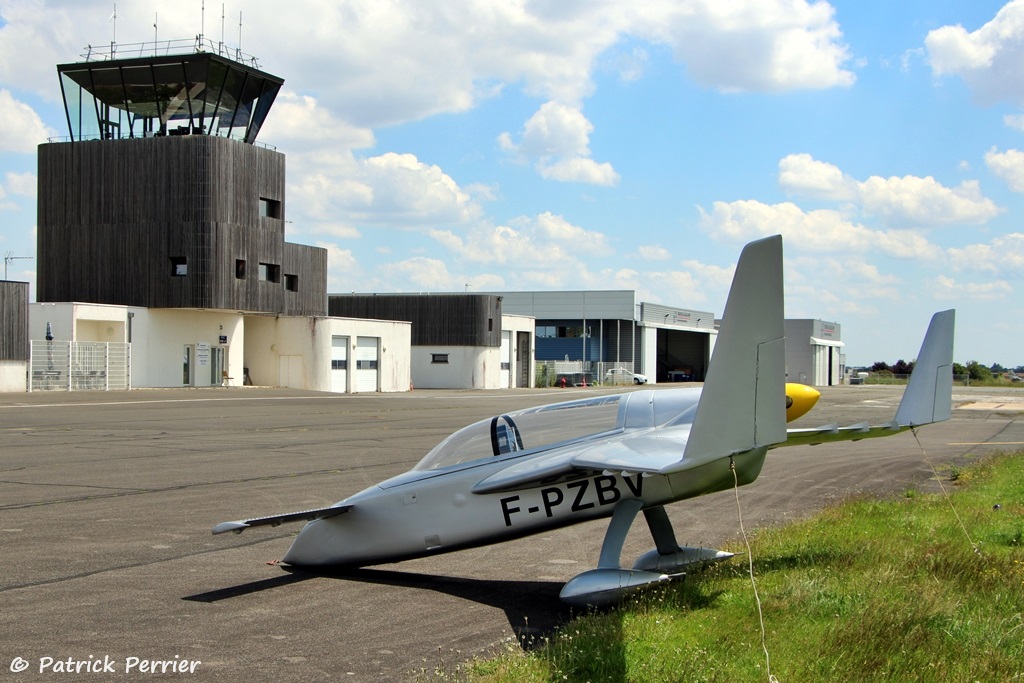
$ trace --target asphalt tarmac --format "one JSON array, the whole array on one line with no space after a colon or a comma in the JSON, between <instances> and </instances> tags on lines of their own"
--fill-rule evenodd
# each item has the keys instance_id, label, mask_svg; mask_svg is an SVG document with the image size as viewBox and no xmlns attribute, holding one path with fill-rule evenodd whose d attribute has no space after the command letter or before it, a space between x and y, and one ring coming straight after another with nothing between
<instances>
[{"instance_id":1,"label":"asphalt tarmac","mask_svg":"<svg viewBox=\"0 0 1024 683\"><path fill-rule=\"evenodd\" d=\"M603 389L472 391L416 391L406 394L341 395L246 387L93 393L0 394L0 681L68 680L69 671L88 680L131 681L158 677L202 681L400 681L548 632L571 615L556 597L565 580L595 566L607 521L592 522L504 544L330 576L289 573L270 563L284 555L299 524L212 537L209 529L220 521L325 506L413 466L429 449L458 427L507 410L608 391ZM746 529L802 517L852 494L935 490L930 465L963 464L998 449L1024 449L1024 391L956 388L953 420L919 430L921 449L910 432L880 440L772 450L759 480L739 491ZM734 492L727 491L671 505L669 511L680 543L717 547L740 534ZM892 417L903 388L857 386L826 389L818 407L796 424L883 422ZM623 556L625 562L654 546L641 521L631 531Z\"/></svg>"}]
</instances>

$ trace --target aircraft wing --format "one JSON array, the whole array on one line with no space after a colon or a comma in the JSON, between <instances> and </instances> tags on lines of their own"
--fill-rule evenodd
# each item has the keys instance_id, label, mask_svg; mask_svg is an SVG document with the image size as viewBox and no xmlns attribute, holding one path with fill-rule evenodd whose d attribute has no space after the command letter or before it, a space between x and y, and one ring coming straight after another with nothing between
<instances>
[{"instance_id":1,"label":"aircraft wing","mask_svg":"<svg viewBox=\"0 0 1024 683\"><path fill-rule=\"evenodd\" d=\"M580 472L605 471L636 473L658 473L670 466L677 465L686 442L653 433L624 440L617 439L595 444L582 444L573 448L559 449L546 456L541 456L510 465L480 481L472 489L472 493L481 494L512 490L536 485L541 482L558 480Z\"/></svg>"},{"instance_id":2,"label":"aircraft wing","mask_svg":"<svg viewBox=\"0 0 1024 683\"><path fill-rule=\"evenodd\" d=\"M214 535L231 531L241 533L248 528L258 526L276 526L285 523L304 521L310 521L332 517L348 511L353 505L346 504L328 507L241 520L225 522L218 524L211 530Z\"/></svg>"}]
</instances>

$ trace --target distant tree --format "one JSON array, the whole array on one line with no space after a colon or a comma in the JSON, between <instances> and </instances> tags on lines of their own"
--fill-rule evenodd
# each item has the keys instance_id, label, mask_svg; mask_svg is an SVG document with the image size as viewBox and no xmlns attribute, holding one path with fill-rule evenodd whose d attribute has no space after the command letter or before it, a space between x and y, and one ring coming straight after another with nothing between
<instances>
[{"instance_id":1,"label":"distant tree","mask_svg":"<svg viewBox=\"0 0 1024 683\"><path fill-rule=\"evenodd\" d=\"M1024 366L1018 366L1014 368L1014 372L1017 373L1024 373Z\"/></svg>"},{"instance_id":2,"label":"distant tree","mask_svg":"<svg viewBox=\"0 0 1024 683\"><path fill-rule=\"evenodd\" d=\"M1002 364L997 363L993 363L989 369L993 375L997 375L1006 372L1006 368L1001 365Z\"/></svg>"},{"instance_id":3,"label":"distant tree","mask_svg":"<svg viewBox=\"0 0 1024 683\"><path fill-rule=\"evenodd\" d=\"M978 381L992 380L992 373L988 367L982 365L976 361L968 361L966 368L971 380Z\"/></svg>"},{"instance_id":4,"label":"distant tree","mask_svg":"<svg viewBox=\"0 0 1024 683\"><path fill-rule=\"evenodd\" d=\"M954 362L952 371L954 376L963 376L968 374L968 372L964 365Z\"/></svg>"},{"instance_id":5,"label":"distant tree","mask_svg":"<svg viewBox=\"0 0 1024 683\"><path fill-rule=\"evenodd\" d=\"M886 363L882 361L878 361L873 364L870 369L871 372L880 372L891 371L890 366Z\"/></svg>"},{"instance_id":6,"label":"distant tree","mask_svg":"<svg viewBox=\"0 0 1024 683\"><path fill-rule=\"evenodd\" d=\"M899 359L891 368L893 373L899 375L909 375L913 370L914 364L913 362L907 363L903 359Z\"/></svg>"}]
</instances>

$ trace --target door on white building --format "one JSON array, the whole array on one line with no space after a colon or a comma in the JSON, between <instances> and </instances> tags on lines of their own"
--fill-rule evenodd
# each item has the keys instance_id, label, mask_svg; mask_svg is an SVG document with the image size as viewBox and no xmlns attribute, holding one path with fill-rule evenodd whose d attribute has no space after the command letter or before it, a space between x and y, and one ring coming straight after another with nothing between
<instances>
[{"instance_id":1,"label":"door on white building","mask_svg":"<svg viewBox=\"0 0 1024 683\"><path fill-rule=\"evenodd\" d=\"M379 337L357 337L356 354L355 392L378 392L379 384Z\"/></svg>"},{"instance_id":2,"label":"door on white building","mask_svg":"<svg viewBox=\"0 0 1024 683\"><path fill-rule=\"evenodd\" d=\"M194 349L193 345L184 345L183 358L183 364L182 368L183 372L182 381L182 386L192 386L192 360L194 353Z\"/></svg>"},{"instance_id":3,"label":"door on white building","mask_svg":"<svg viewBox=\"0 0 1024 683\"><path fill-rule=\"evenodd\" d=\"M349 344L350 338L347 336L332 336L331 367L331 392L344 393L348 391L348 360Z\"/></svg>"},{"instance_id":4,"label":"door on white building","mask_svg":"<svg viewBox=\"0 0 1024 683\"><path fill-rule=\"evenodd\" d=\"M508 388L512 386L511 375L511 347L512 331L502 331L500 355L501 361L500 386L503 388Z\"/></svg>"}]
</instances>

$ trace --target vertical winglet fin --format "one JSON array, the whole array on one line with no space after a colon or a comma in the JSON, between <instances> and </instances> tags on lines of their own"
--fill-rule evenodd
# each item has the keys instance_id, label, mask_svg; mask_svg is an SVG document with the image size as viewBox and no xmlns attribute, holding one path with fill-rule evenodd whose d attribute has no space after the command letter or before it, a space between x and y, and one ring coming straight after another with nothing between
<instances>
[{"instance_id":1,"label":"vertical winglet fin","mask_svg":"<svg viewBox=\"0 0 1024 683\"><path fill-rule=\"evenodd\" d=\"M894 419L901 426L916 426L950 419L951 410L953 349L955 321L955 310L951 309L933 314L910 379Z\"/></svg>"},{"instance_id":2,"label":"vertical winglet fin","mask_svg":"<svg viewBox=\"0 0 1024 683\"><path fill-rule=\"evenodd\" d=\"M703 461L786 441L785 409L784 310L782 257L782 237L777 235L747 244L740 255L704 386L684 452L683 462Z\"/></svg>"}]
</instances>

